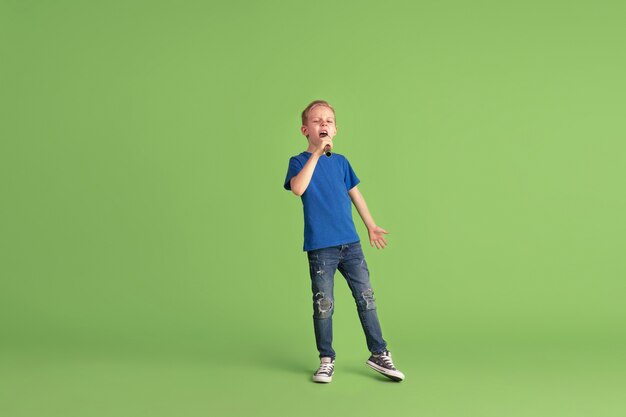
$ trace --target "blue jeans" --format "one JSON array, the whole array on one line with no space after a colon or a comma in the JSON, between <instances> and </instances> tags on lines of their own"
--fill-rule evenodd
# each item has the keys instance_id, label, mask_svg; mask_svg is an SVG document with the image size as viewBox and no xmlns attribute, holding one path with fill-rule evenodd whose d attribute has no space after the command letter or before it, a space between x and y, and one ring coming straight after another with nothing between
<instances>
[{"instance_id":1,"label":"blue jeans","mask_svg":"<svg viewBox=\"0 0 626 417\"><path fill-rule=\"evenodd\" d=\"M383 337L376 310L374 295L369 278L369 271L365 260L360 242L357 242L314 250L307 252L310 270L313 298L313 318L316 342L320 357L328 357L335 358L335 352L332 347L332 317L334 310L334 276L337 268L344 277L352 293L365 336L368 349L373 353L379 353L386 350L387 345Z\"/></svg>"}]
</instances>

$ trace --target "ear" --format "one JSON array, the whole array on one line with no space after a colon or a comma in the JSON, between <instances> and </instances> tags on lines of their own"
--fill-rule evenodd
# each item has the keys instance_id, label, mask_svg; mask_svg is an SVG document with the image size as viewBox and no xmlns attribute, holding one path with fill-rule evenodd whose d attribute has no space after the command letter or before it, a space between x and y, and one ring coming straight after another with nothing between
<instances>
[{"instance_id":1,"label":"ear","mask_svg":"<svg viewBox=\"0 0 626 417\"><path fill-rule=\"evenodd\" d=\"M308 134L308 130L306 126L304 125L302 125L301 128L301 133L305 136L309 135Z\"/></svg>"}]
</instances>

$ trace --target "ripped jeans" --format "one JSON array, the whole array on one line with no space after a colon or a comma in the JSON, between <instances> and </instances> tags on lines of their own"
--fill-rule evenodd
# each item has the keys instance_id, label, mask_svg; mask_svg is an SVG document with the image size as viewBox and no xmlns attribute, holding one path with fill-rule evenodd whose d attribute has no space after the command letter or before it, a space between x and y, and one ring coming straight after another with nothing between
<instances>
[{"instance_id":1,"label":"ripped jeans","mask_svg":"<svg viewBox=\"0 0 626 417\"><path fill-rule=\"evenodd\" d=\"M316 342L320 357L328 357L335 358L335 352L332 347L332 317L334 310L334 277L336 269L344 276L355 300L360 321L365 335L367 346L370 352L377 353L385 351L387 345L383 337L376 310L374 295L369 278L369 271L365 260L360 242L357 242L314 250L307 252L311 276L313 299L313 319Z\"/></svg>"}]
</instances>

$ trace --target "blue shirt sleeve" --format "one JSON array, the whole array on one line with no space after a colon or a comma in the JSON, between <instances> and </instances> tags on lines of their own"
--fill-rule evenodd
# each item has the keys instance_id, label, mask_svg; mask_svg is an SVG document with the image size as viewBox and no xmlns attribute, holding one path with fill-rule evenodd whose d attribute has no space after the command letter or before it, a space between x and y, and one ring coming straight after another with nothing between
<instances>
[{"instance_id":1,"label":"blue shirt sleeve","mask_svg":"<svg viewBox=\"0 0 626 417\"><path fill-rule=\"evenodd\" d=\"M284 188L287 190L291 190L290 180L299 173L302 168L302 166L300 162L297 158L293 157L291 157L289 161L289 164L287 173L284 184Z\"/></svg>"},{"instance_id":2,"label":"blue shirt sleeve","mask_svg":"<svg viewBox=\"0 0 626 417\"><path fill-rule=\"evenodd\" d=\"M344 180L346 187L347 190L349 191L355 186L359 184L360 182L359 178L357 177L348 160L345 157L345 175Z\"/></svg>"}]
</instances>

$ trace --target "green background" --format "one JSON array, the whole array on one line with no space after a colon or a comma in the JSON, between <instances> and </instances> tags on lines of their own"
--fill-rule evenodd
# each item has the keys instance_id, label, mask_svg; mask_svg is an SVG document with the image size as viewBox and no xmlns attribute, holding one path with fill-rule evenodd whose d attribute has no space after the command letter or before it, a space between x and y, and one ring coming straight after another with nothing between
<instances>
[{"instance_id":1,"label":"green background","mask_svg":"<svg viewBox=\"0 0 626 417\"><path fill-rule=\"evenodd\" d=\"M626 307L625 214L626 6L620 1L360 1L168 2L164 1L50 2L0 1L0 262L0 415L8 417L332 415L517 416L623 416L626 412ZM306 140L299 132L299 113L313 99L325 99L335 106L339 130L334 150L347 156L362 182L359 186L377 223L389 231L387 249L371 248L356 209L354 217L370 270L383 332L398 367L408 376L402 384L390 383L364 366L368 353L349 290L337 272L335 325L336 373L332 385L315 385L309 380L318 363L314 341L308 264L302 248L303 221L301 200L282 188L289 157L306 149Z\"/></svg>"}]
</instances>

